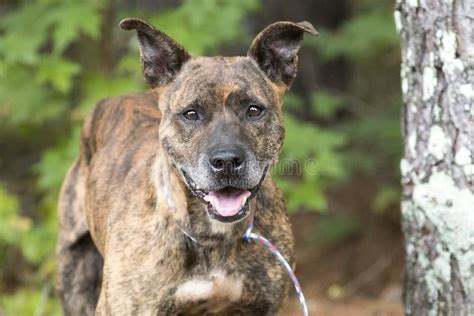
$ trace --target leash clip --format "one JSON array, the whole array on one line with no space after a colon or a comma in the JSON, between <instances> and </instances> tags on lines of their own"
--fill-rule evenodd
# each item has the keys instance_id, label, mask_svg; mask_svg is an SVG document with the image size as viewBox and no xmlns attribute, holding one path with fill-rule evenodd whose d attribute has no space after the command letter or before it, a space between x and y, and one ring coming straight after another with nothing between
<instances>
[{"instance_id":1,"label":"leash clip","mask_svg":"<svg viewBox=\"0 0 474 316\"><path fill-rule=\"evenodd\" d=\"M252 221L245 233L243 237L243 238L245 241L249 241L251 240L251 236L253 227L253 223Z\"/></svg>"}]
</instances>

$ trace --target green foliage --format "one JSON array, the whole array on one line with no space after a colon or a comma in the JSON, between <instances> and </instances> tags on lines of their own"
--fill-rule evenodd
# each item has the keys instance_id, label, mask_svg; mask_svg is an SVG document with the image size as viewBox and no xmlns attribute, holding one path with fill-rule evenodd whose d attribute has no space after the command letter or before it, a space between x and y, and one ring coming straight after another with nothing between
<instances>
[{"instance_id":1,"label":"green foliage","mask_svg":"<svg viewBox=\"0 0 474 316\"><path fill-rule=\"evenodd\" d=\"M51 56L45 56L38 64L36 78L39 84L50 84L52 88L60 93L66 93L71 90L72 81L73 77L79 73L81 68L79 65L59 57L50 55Z\"/></svg>"},{"instance_id":2,"label":"green foliage","mask_svg":"<svg viewBox=\"0 0 474 316\"><path fill-rule=\"evenodd\" d=\"M39 163L34 166L34 170L38 174L37 185L39 189L47 193L47 199L55 203L59 190L61 184L67 171L75 157L77 156L79 150L80 138L80 126L76 126L73 130L71 136L62 140L55 146L45 150Z\"/></svg>"},{"instance_id":3,"label":"green foliage","mask_svg":"<svg viewBox=\"0 0 474 316\"><path fill-rule=\"evenodd\" d=\"M10 245L19 245L19 237L20 233L29 230L31 227L31 222L28 218L18 215L19 207L18 201L16 197L10 194L6 191L5 187L0 185L0 218L2 219L0 222L0 247L5 244Z\"/></svg>"},{"instance_id":4,"label":"green foliage","mask_svg":"<svg viewBox=\"0 0 474 316\"><path fill-rule=\"evenodd\" d=\"M11 130L32 132L40 126L53 123L58 120L66 124L71 120L70 111L77 81L89 71L67 52L73 44L86 39L94 40L98 38L101 20L100 12L103 2L91 0L55 0L41 1L26 1L0 20L0 125L7 126ZM11 262L8 257L9 253L20 253L23 259L36 273L32 276L18 276L18 279L25 282L25 288L1 298L0 307L7 315L34 315L38 308L43 308L43 314L51 315L60 314L57 301L49 297L52 291L46 295L40 291L46 286L51 287L51 279L54 274L54 250L57 232L56 202L59 185L72 156L77 152L77 141L69 142L68 131L62 131L63 136L61 142L52 149L46 150L36 170L39 174L37 190L45 193L33 216L22 215L16 198L0 190L0 212L2 216L1 226L0 247L10 249L2 259L4 263Z\"/></svg>"},{"instance_id":5,"label":"green foliage","mask_svg":"<svg viewBox=\"0 0 474 316\"><path fill-rule=\"evenodd\" d=\"M53 297L54 249L57 232L56 198L63 178L78 151L80 126L86 114L102 98L146 89L140 70L136 38L134 32L123 32L117 27L120 17L140 15L176 39L193 54L219 54L222 46L251 40L242 27L245 15L260 8L260 1L184 0L178 7L157 13L123 10L123 5L112 1L80 0L33 0L10 2L8 14L0 13L0 138L4 132L20 135L33 146L39 132L50 133L49 143L36 146L41 152L41 158L29 171L28 180L33 183L33 205L23 206L21 194L0 184L0 270L17 259L31 272L19 275L17 287L11 295L0 295L0 314L11 315L60 314L57 300ZM277 179L286 196L289 210L325 211L328 207L327 190L343 183L358 172L374 175L376 170L396 170L401 150L398 117L399 98L397 69L396 82L384 74L398 66L398 39L393 26L391 1L365 0L353 3L352 16L335 30L322 30L320 39L305 38L308 47L325 61L345 60L349 65L351 75L345 93L324 87L305 96L291 93L284 99L286 138L280 163L275 168ZM324 241L336 241L361 230L361 225L348 216L325 216L317 228L317 239ZM387 208L400 194L394 187L394 172L390 171L380 181L380 190L373 202L373 210L380 211ZM117 15L107 16L109 10ZM104 56L104 51L114 52ZM112 36L110 41L103 35Z\"/></svg>"},{"instance_id":6,"label":"green foliage","mask_svg":"<svg viewBox=\"0 0 474 316\"><path fill-rule=\"evenodd\" d=\"M4 311L6 316L23 315L46 315L50 316L63 315L57 298L50 297L51 286L47 286L41 292L34 289L23 289L18 291L13 295L7 295L0 297L0 311Z\"/></svg>"},{"instance_id":7,"label":"green foliage","mask_svg":"<svg viewBox=\"0 0 474 316\"><path fill-rule=\"evenodd\" d=\"M21 215L18 201L16 197L7 192L3 186L0 186L0 235L0 267L4 267L10 260L8 260L8 254L18 250L28 263L38 266L39 268L36 276L29 281L30 287L22 289L10 295L0 295L0 311L8 315L33 315L41 307L45 315L60 315L58 300L52 297L49 289L46 293L44 289L51 288L50 280L54 271L54 263L52 259L52 252L55 243L56 221L55 214L44 219L39 223L33 226L33 220L26 216ZM43 291L39 291L39 286L43 286ZM0 277L4 277L1 272Z\"/></svg>"},{"instance_id":8,"label":"green foliage","mask_svg":"<svg viewBox=\"0 0 474 316\"><path fill-rule=\"evenodd\" d=\"M364 178L377 183L378 190L369 206L374 212L381 213L400 200L398 165L402 150L402 144L400 132L399 111L401 102L399 92L399 38L395 31L392 15L392 2L384 0L365 0L353 3L353 16L345 21L335 30L317 28L322 33L319 38L305 38L305 44L326 62L337 62L342 60L347 63L350 74L344 92L330 87L322 87L305 99L295 94L289 94L285 100L287 136L282 156L303 161L315 160L317 173L308 173L305 168L300 175L291 174L278 177L279 186L285 191L289 211L304 210L327 211L329 206L326 193L329 188L336 188L352 178L356 179L362 174ZM321 217L314 226L313 242L322 243L335 243L351 236L363 233L364 227L354 217L342 214L336 215L329 213Z\"/></svg>"},{"instance_id":9,"label":"green foliage","mask_svg":"<svg viewBox=\"0 0 474 316\"><path fill-rule=\"evenodd\" d=\"M393 188L398 186L398 164L402 150L402 143L400 131L399 112L401 102L399 90L399 39L396 33L392 15L392 5L390 1L365 0L353 4L354 15L335 30L323 32L321 37L326 37L324 41L309 40L309 46L316 50L326 61L342 59L350 62L351 75L345 91L343 92L332 89L322 89L313 95L311 107L316 117L331 124L331 128L347 135L347 146L343 152L344 165L348 176L362 172L377 180L382 197L377 194L374 198L373 205L377 208L385 208L386 201L392 201L398 197Z\"/></svg>"},{"instance_id":10,"label":"green foliage","mask_svg":"<svg viewBox=\"0 0 474 316\"><path fill-rule=\"evenodd\" d=\"M0 114L0 122L7 124L19 124L23 123L36 124L59 117L67 110L73 79L81 73L82 67L77 63L69 59L64 53L65 49L72 43L80 39L83 35L92 38L97 38L99 31L101 1L87 0L71 0L67 1L57 0L35 1L27 2L4 18L0 23L0 74L0 103L2 107Z\"/></svg>"},{"instance_id":11,"label":"green foliage","mask_svg":"<svg viewBox=\"0 0 474 316\"><path fill-rule=\"evenodd\" d=\"M344 98L327 92L328 91L321 91L313 94L312 97L312 111L315 116L325 119L329 119L334 117L338 110L344 107Z\"/></svg>"},{"instance_id":12,"label":"green foliage","mask_svg":"<svg viewBox=\"0 0 474 316\"><path fill-rule=\"evenodd\" d=\"M61 54L67 46L77 39L79 33L95 38L99 35L100 18L99 14L99 10L104 2L91 0L49 0L47 1L35 1L27 2L18 9L12 12L2 20L1 27L5 33L2 37L0 42L2 47L2 56L9 62L21 62L29 65L37 63L42 56L40 50L45 43L50 39L53 44L53 54Z\"/></svg>"},{"instance_id":13,"label":"green foliage","mask_svg":"<svg viewBox=\"0 0 474 316\"><path fill-rule=\"evenodd\" d=\"M380 213L384 212L389 206L400 201L400 196L401 194L399 186L389 186L389 185L381 188L377 193L373 201L372 208L375 212Z\"/></svg>"},{"instance_id":14,"label":"green foliage","mask_svg":"<svg viewBox=\"0 0 474 316\"><path fill-rule=\"evenodd\" d=\"M21 215L17 198L6 191L4 187L0 186L0 216L2 220L0 223L0 247L8 246L17 248L28 262L34 264L41 264L47 257L51 255L51 250L54 249L56 228L56 219L54 213L48 214L51 216L47 216L38 224L33 226L33 219L27 216Z\"/></svg>"},{"instance_id":15,"label":"green foliage","mask_svg":"<svg viewBox=\"0 0 474 316\"><path fill-rule=\"evenodd\" d=\"M243 37L241 25L244 15L259 8L259 1L252 0L230 1L209 0L205 1L193 0L186 1L179 8L162 13L150 19L153 24L160 27L190 51L193 55L200 55L211 52L216 52L216 48L223 44L230 42Z\"/></svg>"},{"instance_id":16,"label":"green foliage","mask_svg":"<svg viewBox=\"0 0 474 316\"><path fill-rule=\"evenodd\" d=\"M301 207L308 210L324 210L327 204L324 192L330 182L346 175L340 150L342 146L346 144L346 135L333 130L321 128L315 125L298 121L291 113L287 113L285 120L286 135L281 157L276 170L281 172L277 173L279 184L286 194L288 208L293 211ZM302 100L295 95L289 94L284 106L288 106L291 111L303 106ZM296 168L285 170L291 162L296 162Z\"/></svg>"},{"instance_id":17,"label":"green foliage","mask_svg":"<svg viewBox=\"0 0 474 316\"><path fill-rule=\"evenodd\" d=\"M333 215L331 216L325 216L318 220L316 232L317 232L314 237L317 242L324 243L333 243L341 240L347 237L352 235L359 234L362 230L362 226L355 218L344 215Z\"/></svg>"},{"instance_id":18,"label":"green foliage","mask_svg":"<svg viewBox=\"0 0 474 316\"><path fill-rule=\"evenodd\" d=\"M331 59L336 57L343 56L355 60L363 59L368 61L375 57L382 51L390 50L398 45L399 39L392 22L393 18L391 12L372 12L351 18L340 29L333 33L326 30L321 30L321 36L331 36L331 41L318 41L311 38L310 44L314 45L325 59Z\"/></svg>"},{"instance_id":19,"label":"green foliage","mask_svg":"<svg viewBox=\"0 0 474 316\"><path fill-rule=\"evenodd\" d=\"M341 130L345 133L350 133L353 146L352 155L351 159L347 161L349 168L354 171L367 173L372 175L383 170L389 169L392 177L388 180L393 181L393 175L398 176L398 166L402 150L402 143L400 131L399 112L399 102L385 103L388 108L378 111L374 111L369 115L361 117L357 120L345 122L341 126ZM390 182L388 185L399 185Z\"/></svg>"}]
</instances>

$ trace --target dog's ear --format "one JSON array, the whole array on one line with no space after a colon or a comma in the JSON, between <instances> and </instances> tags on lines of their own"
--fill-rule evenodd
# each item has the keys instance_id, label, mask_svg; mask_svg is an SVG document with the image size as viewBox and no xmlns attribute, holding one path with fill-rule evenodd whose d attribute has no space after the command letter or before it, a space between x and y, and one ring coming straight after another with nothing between
<instances>
[{"instance_id":1,"label":"dog's ear","mask_svg":"<svg viewBox=\"0 0 474 316\"><path fill-rule=\"evenodd\" d=\"M142 68L145 79L152 88L160 85L164 85L170 82L181 68L186 61L191 58L190 54L180 45L168 36L147 23L139 19L128 18L120 21L120 27L125 30L136 30L138 38Z\"/></svg>"},{"instance_id":2,"label":"dog's ear","mask_svg":"<svg viewBox=\"0 0 474 316\"><path fill-rule=\"evenodd\" d=\"M297 54L300 48L303 37L305 32L317 36L319 34L309 22L301 22L297 23L289 22L276 22L267 27L257 35L251 45L247 55L256 61L261 70L266 74L269 79L278 84L284 84L288 89L297 73L297 64L298 58Z\"/></svg>"}]
</instances>

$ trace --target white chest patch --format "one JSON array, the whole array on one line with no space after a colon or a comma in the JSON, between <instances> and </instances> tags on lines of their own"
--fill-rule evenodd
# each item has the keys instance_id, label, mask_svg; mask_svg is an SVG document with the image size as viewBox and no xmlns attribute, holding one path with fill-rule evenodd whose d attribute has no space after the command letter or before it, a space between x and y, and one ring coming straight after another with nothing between
<instances>
[{"instance_id":1,"label":"white chest patch","mask_svg":"<svg viewBox=\"0 0 474 316\"><path fill-rule=\"evenodd\" d=\"M220 302L225 303L234 302L240 299L242 295L242 291L243 283L242 278L237 278L226 275L222 270L214 270L206 277L194 278L187 281L180 285L177 290L175 295L177 300L183 302L193 302L205 300L209 302L219 303Z\"/></svg>"}]
</instances>

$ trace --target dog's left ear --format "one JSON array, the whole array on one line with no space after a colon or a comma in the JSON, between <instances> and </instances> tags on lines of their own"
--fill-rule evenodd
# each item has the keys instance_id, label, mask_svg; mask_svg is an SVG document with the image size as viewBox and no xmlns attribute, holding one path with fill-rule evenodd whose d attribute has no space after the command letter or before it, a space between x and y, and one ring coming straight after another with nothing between
<instances>
[{"instance_id":1,"label":"dog's left ear","mask_svg":"<svg viewBox=\"0 0 474 316\"><path fill-rule=\"evenodd\" d=\"M149 24L139 19L128 18L120 21L120 27L125 30L130 30L135 29L137 33L140 50L140 54L143 73L145 79L152 88L161 85L169 84L179 71L184 63L191 58L190 54L179 44L164 33L156 29Z\"/></svg>"},{"instance_id":2,"label":"dog's left ear","mask_svg":"<svg viewBox=\"0 0 474 316\"><path fill-rule=\"evenodd\" d=\"M319 34L311 24L307 21L298 23L290 22L277 22L270 25L258 34L251 45L247 55L256 61L261 70L266 74L269 79L278 84L284 84L287 89L291 86L293 79L296 77L297 71L298 52L305 32L317 36Z\"/></svg>"}]
</instances>

